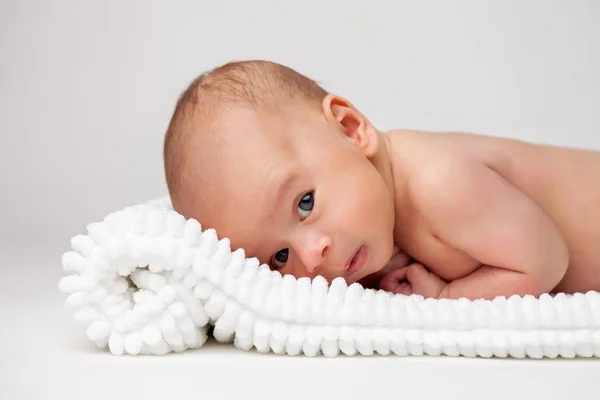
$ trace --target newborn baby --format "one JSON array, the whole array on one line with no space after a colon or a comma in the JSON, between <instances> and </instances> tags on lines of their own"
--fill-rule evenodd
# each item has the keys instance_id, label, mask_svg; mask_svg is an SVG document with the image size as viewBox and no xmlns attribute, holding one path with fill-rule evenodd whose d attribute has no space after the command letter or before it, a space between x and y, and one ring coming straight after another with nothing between
<instances>
[{"instance_id":1,"label":"newborn baby","mask_svg":"<svg viewBox=\"0 0 600 400\"><path fill-rule=\"evenodd\" d=\"M380 131L348 100L325 91L314 81L282 65L264 61L232 62L198 77L180 97L165 136L164 154L166 179L174 209L187 218L197 219L205 229L214 228L220 237L229 237L233 249L241 248L275 270L298 277L322 276L331 282L335 277L396 293L437 298L491 299L500 296L600 290L600 153L464 133L436 133L407 130Z\"/></svg>"}]
</instances>

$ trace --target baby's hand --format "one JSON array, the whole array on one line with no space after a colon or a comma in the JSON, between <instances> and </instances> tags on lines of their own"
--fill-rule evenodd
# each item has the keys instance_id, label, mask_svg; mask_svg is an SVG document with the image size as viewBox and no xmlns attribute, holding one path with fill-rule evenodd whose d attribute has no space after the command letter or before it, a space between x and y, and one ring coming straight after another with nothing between
<instances>
[{"instance_id":1,"label":"baby's hand","mask_svg":"<svg viewBox=\"0 0 600 400\"><path fill-rule=\"evenodd\" d=\"M437 298L440 294L447 283L433 273L426 270L424 266L418 263L414 263L410 265L393 270L382 277L379 284L379 289L398 294L410 295L415 294L424 296L426 298L432 297Z\"/></svg>"}]
</instances>

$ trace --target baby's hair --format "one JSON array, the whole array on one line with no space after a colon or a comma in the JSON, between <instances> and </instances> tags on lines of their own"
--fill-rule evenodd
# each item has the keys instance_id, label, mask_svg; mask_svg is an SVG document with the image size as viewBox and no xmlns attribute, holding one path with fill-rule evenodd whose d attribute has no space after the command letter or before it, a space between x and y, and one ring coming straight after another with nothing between
<instances>
[{"instance_id":1,"label":"baby's hair","mask_svg":"<svg viewBox=\"0 0 600 400\"><path fill-rule=\"evenodd\" d=\"M228 63L205 73L194 79L178 99L164 139L163 153L166 183L172 199L182 186L188 179L190 160L188 146L191 137L195 135L203 135L203 140L213 136L205 133L210 129L201 129L217 118L219 111L236 106L247 107L258 112L273 112L295 101L299 101L316 108L320 107L323 100L329 93L311 79L281 64L260 60L248 60Z\"/></svg>"}]
</instances>

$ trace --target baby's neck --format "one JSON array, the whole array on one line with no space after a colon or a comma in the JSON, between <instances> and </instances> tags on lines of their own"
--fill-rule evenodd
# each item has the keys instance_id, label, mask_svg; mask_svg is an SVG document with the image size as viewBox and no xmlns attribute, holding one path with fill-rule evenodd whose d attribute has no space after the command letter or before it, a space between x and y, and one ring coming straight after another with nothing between
<instances>
[{"instance_id":1,"label":"baby's neck","mask_svg":"<svg viewBox=\"0 0 600 400\"><path fill-rule=\"evenodd\" d=\"M378 132L380 146L376 154L371 158L371 162L376 169L378 170L389 190L393 202L395 199L395 190L393 170L392 166L391 147L389 136L386 134Z\"/></svg>"}]
</instances>

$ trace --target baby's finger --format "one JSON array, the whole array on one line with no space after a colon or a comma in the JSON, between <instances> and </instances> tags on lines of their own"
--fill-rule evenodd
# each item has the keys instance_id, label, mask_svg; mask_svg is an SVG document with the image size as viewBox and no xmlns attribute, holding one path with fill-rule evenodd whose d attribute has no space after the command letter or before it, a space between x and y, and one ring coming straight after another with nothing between
<instances>
[{"instance_id":1,"label":"baby's finger","mask_svg":"<svg viewBox=\"0 0 600 400\"><path fill-rule=\"evenodd\" d=\"M404 266L395 269L392 271L385 274L384 277L389 277L398 280L405 280L407 279L406 275L408 270L408 266Z\"/></svg>"},{"instance_id":2,"label":"baby's finger","mask_svg":"<svg viewBox=\"0 0 600 400\"><path fill-rule=\"evenodd\" d=\"M437 297L445 284L437 275L428 271L423 265L415 263L410 265L406 273L407 281L412 285L413 292L428 297Z\"/></svg>"},{"instance_id":3,"label":"baby's finger","mask_svg":"<svg viewBox=\"0 0 600 400\"><path fill-rule=\"evenodd\" d=\"M397 289L399 281L392 276L386 275L384 275L381 279L379 283L379 288L386 291L393 292L395 293Z\"/></svg>"},{"instance_id":4,"label":"baby's finger","mask_svg":"<svg viewBox=\"0 0 600 400\"><path fill-rule=\"evenodd\" d=\"M426 283L429 279L429 273L424 266L418 263L414 263L406 268L406 279L413 284L422 285Z\"/></svg>"},{"instance_id":5,"label":"baby's finger","mask_svg":"<svg viewBox=\"0 0 600 400\"><path fill-rule=\"evenodd\" d=\"M403 267L392 271L387 273L380 279L379 286L380 289L394 293L399 293L399 287L400 283L406 281L406 274L407 268Z\"/></svg>"},{"instance_id":6,"label":"baby's finger","mask_svg":"<svg viewBox=\"0 0 600 400\"><path fill-rule=\"evenodd\" d=\"M397 293L409 296L413 294L413 292L411 284L405 281L399 283L395 293Z\"/></svg>"},{"instance_id":7,"label":"baby's finger","mask_svg":"<svg viewBox=\"0 0 600 400\"><path fill-rule=\"evenodd\" d=\"M406 275L406 279L410 284L412 286L413 292L427 297L431 296L431 293L434 288L433 282L431 280L430 274L423 265L416 263L410 265L407 269Z\"/></svg>"}]
</instances>

